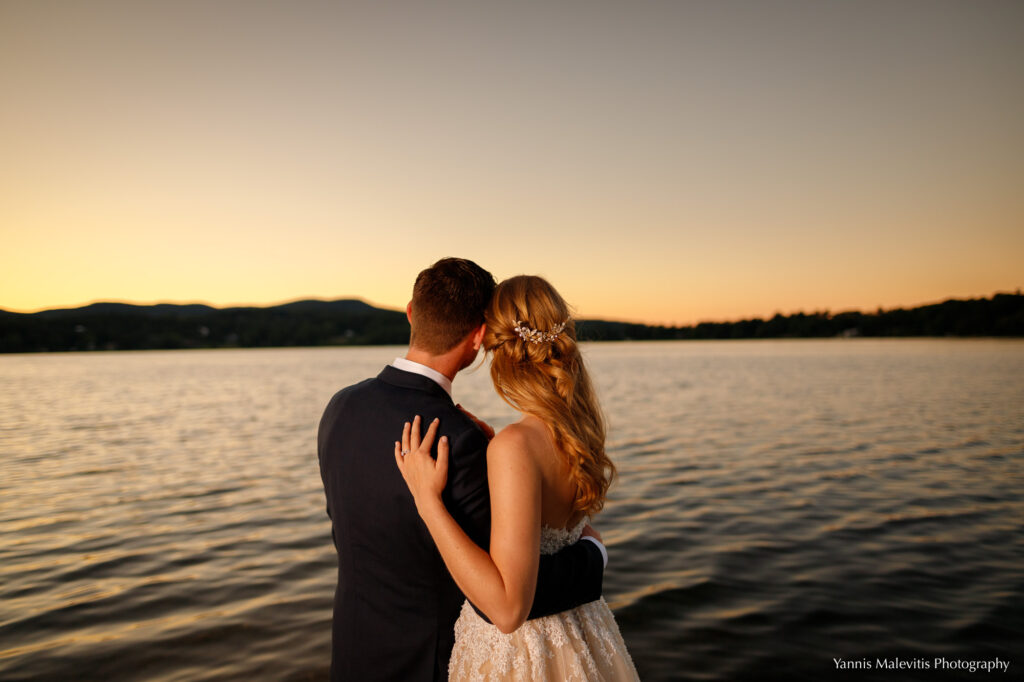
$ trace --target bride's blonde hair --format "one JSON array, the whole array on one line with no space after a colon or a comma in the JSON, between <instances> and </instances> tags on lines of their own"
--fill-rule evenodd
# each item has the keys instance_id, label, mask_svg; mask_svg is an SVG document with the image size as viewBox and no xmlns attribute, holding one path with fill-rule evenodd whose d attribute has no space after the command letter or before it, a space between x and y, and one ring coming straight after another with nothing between
<instances>
[{"instance_id":1,"label":"bride's blonde hair","mask_svg":"<svg viewBox=\"0 0 1024 682\"><path fill-rule=\"evenodd\" d=\"M574 323L567 304L550 283L540 277L520 275L500 282L485 313L486 329L483 346L492 355L491 376L498 394L515 409L538 417L546 424L553 435L557 450L577 488L574 510L595 513L603 507L607 490L616 473L615 467L605 452L605 424L601 409L578 347Z\"/></svg>"}]
</instances>

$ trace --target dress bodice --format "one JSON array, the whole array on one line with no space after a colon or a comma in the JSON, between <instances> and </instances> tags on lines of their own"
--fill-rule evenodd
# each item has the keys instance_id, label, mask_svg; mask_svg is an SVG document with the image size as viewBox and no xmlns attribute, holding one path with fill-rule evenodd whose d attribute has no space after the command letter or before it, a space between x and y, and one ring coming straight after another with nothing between
<instances>
[{"instance_id":1,"label":"dress bodice","mask_svg":"<svg viewBox=\"0 0 1024 682\"><path fill-rule=\"evenodd\" d=\"M554 554L566 547L573 544L579 540L582 534L583 529L589 519L585 516L572 528L567 529L555 528L544 525L541 526L540 549L540 554L545 555Z\"/></svg>"}]
</instances>

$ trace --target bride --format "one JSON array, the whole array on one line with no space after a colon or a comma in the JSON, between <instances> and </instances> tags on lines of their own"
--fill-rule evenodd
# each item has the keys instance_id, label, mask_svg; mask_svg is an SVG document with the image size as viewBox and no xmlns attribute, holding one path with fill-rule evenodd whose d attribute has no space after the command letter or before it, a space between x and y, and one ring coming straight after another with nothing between
<instances>
[{"instance_id":1,"label":"bride","mask_svg":"<svg viewBox=\"0 0 1024 682\"><path fill-rule=\"evenodd\" d=\"M485 349L492 354L491 376L499 396L523 414L520 421L506 427L492 439L486 454L492 518L489 554L471 541L447 511L440 497L447 478L448 442L443 436L438 443L436 461L429 455L439 424L435 419L421 439L420 416L404 426L401 443L394 444L396 461L419 511L455 581L468 599L455 626L455 644L449 667L449 680L637 680L637 674L612 614L603 598L564 612L528 621L527 616L534 598L540 554L553 553L579 539L590 515L600 511L615 469L604 449L605 430L600 408L578 348L567 304L545 279L518 275L499 284L486 314ZM486 615L490 623L475 612L470 602Z\"/></svg>"}]
</instances>

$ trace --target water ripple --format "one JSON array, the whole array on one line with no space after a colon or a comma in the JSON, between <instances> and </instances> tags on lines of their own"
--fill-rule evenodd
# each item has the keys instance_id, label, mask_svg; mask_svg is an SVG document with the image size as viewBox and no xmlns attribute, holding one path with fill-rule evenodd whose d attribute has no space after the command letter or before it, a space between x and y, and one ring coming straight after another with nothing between
<instances>
[{"instance_id":1,"label":"water ripple","mask_svg":"<svg viewBox=\"0 0 1024 682\"><path fill-rule=\"evenodd\" d=\"M608 447L621 472L598 524L612 554L604 589L644 680L870 679L834 669L833 657L1013 657L1024 637L1024 360L1024 343L1016 341L862 341L597 344L584 348L611 423ZM339 387L374 374L399 352L397 348L70 354L0 357L0 467L0 679L125 680L326 679L335 564L314 450L317 420L327 399ZM498 427L516 418L492 391L486 370L459 376L455 398Z\"/></svg>"}]
</instances>

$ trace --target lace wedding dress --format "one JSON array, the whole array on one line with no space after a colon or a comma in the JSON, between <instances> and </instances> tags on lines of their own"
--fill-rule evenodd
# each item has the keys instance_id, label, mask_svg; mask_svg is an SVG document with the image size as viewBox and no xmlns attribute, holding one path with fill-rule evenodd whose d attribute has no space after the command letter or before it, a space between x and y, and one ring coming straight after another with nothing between
<instances>
[{"instance_id":1,"label":"lace wedding dress","mask_svg":"<svg viewBox=\"0 0 1024 682\"><path fill-rule=\"evenodd\" d=\"M602 598L568 611L528 621L511 634L505 634L479 616L467 600L455 625L455 643L449 667L449 680L472 682L494 681L535 682L545 681L572 682L606 682L639 679L610 609ZM586 518L572 529L541 528L540 554L552 554L578 540L586 522Z\"/></svg>"}]
</instances>

